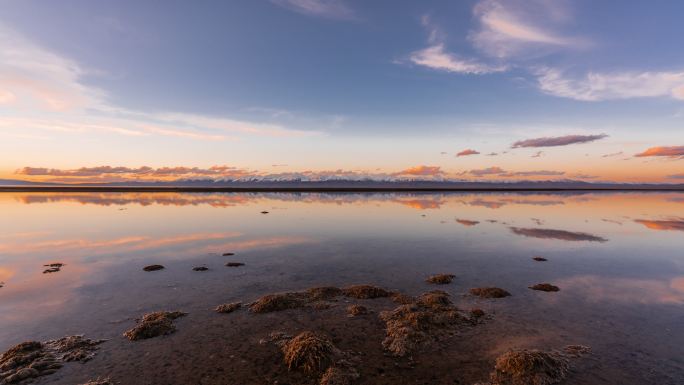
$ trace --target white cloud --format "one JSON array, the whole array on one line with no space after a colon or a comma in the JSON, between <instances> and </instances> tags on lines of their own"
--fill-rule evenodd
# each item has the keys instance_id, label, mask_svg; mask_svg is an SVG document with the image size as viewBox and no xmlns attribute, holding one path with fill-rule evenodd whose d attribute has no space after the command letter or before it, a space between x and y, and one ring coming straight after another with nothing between
<instances>
[{"instance_id":1,"label":"white cloud","mask_svg":"<svg viewBox=\"0 0 684 385\"><path fill-rule=\"evenodd\" d=\"M471 59L462 59L453 54L446 52L443 44L438 44L413 52L410 56L410 61L415 64L438 70L467 74L485 74L504 71L508 68L502 65L500 66L494 66L478 62Z\"/></svg>"},{"instance_id":2,"label":"white cloud","mask_svg":"<svg viewBox=\"0 0 684 385\"><path fill-rule=\"evenodd\" d=\"M123 109L108 102L104 91L82 83L82 78L86 71L76 62L41 47L0 25L0 40L4 42L0 47L0 107L5 111L0 117L0 126L14 134L20 133L24 135L38 131L68 133L106 132L129 136L149 136L153 135L203 140L217 140L234 139L238 136L268 136L275 137L315 135L319 132L291 129L278 124L253 122L228 118L181 113L152 113Z\"/></svg>"},{"instance_id":3,"label":"white cloud","mask_svg":"<svg viewBox=\"0 0 684 385\"><path fill-rule=\"evenodd\" d=\"M275 4L288 9L304 14L321 17L336 19L343 19L350 20L356 18L354 11L341 0L270 0Z\"/></svg>"},{"instance_id":4,"label":"white cloud","mask_svg":"<svg viewBox=\"0 0 684 385\"><path fill-rule=\"evenodd\" d=\"M658 97L670 97L684 101L684 71L674 72L621 72L605 73L591 72L583 76L577 77L567 76L563 71L552 68L541 68L536 71L539 90L551 95L585 101L597 101L619 99Z\"/></svg>"},{"instance_id":5,"label":"white cloud","mask_svg":"<svg viewBox=\"0 0 684 385\"><path fill-rule=\"evenodd\" d=\"M476 48L489 55L501 58L509 57L542 47L575 47L587 44L582 39L564 36L554 31L552 28L570 19L561 1L539 0L523 2L519 1L481 0L474 8L473 12L480 24L479 29L472 31L469 37ZM541 25L542 20L546 25Z\"/></svg>"}]
</instances>

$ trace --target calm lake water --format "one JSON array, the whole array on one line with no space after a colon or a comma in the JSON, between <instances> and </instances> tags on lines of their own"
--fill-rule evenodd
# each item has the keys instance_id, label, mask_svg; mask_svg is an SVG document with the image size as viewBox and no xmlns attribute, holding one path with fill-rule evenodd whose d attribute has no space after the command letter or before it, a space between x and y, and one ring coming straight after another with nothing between
<instances>
[{"instance_id":1,"label":"calm lake water","mask_svg":"<svg viewBox=\"0 0 684 385\"><path fill-rule=\"evenodd\" d=\"M586 368L585 383L684 384L684 193L423 193L419 194L219 193L0 193L0 352L24 340L45 340L75 334L118 341L132 319L147 311L176 308L201 314L219 303L253 299L264 294L321 285L375 284L415 295L427 290L424 277L437 273L455 273L454 283L443 288L459 299L472 287L497 286L512 292L511 298L480 302L502 332L487 348L493 351L516 347L556 347L566 343L592 346L592 364ZM562 288L557 294L532 291L528 286L546 281ZM55 262L66 264L59 272L43 274L44 265ZM143 265L162 264L167 268L155 273L142 272ZM247 264L239 269L223 267L228 260ZM208 272L192 272L194 266L207 266ZM65 381L64 377L45 378L41 382ZM533 262L532 256L544 256L549 262Z\"/></svg>"}]
</instances>

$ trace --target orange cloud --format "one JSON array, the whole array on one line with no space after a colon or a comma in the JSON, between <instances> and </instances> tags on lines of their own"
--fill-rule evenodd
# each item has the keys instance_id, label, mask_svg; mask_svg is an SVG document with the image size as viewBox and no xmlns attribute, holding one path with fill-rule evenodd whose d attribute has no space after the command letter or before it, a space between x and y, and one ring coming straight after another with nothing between
<instances>
[{"instance_id":1,"label":"orange cloud","mask_svg":"<svg viewBox=\"0 0 684 385\"><path fill-rule=\"evenodd\" d=\"M478 151L470 149L466 149L456 154L457 157L474 155L481 154Z\"/></svg>"},{"instance_id":2,"label":"orange cloud","mask_svg":"<svg viewBox=\"0 0 684 385\"><path fill-rule=\"evenodd\" d=\"M643 225L650 229L655 230L678 231L684 231L684 218L674 218L669 220L635 220L635 222Z\"/></svg>"},{"instance_id":3,"label":"orange cloud","mask_svg":"<svg viewBox=\"0 0 684 385\"><path fill-rule=\"evenodd\" d=\"M674 157L672 158L680 157L684 157L684 146L672 146L668 147L664 146L660 146L654 147L648 149L643 152L636 154L635 157L651 157L655 156Z\"/></svg>"},{"instance_id":4,"label":"orange cloud","mask_svg":"<svg viewBox=\"0 0 684 385\"><path fill-rule=\"evenodd\" d=\"M473 226L474 226L480 223L479 221L468 220L464 219L456 219L456 222L463 225L468 227Z\"/></svg>"},{"instance_id":5,"label":"orange cloud","mask_svg":"<svg viewBox=\"0 0 684 385\"><path fill-rule=\"evenodd\" d=\"M395 175L404 175L425 176L436 176L444 174L444 173L439 166L430 166L420 165L403 170L399 172L395 173Z\"/></svg>"}]
</instances>

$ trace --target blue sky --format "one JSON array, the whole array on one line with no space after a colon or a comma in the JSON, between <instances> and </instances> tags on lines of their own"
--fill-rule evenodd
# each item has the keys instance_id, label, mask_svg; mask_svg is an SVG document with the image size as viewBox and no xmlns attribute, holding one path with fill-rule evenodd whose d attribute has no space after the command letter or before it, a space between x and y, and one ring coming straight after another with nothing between
<instances>
[{"instance_id":1,"label":"blue sky","mask_svg":"<svg viewBox=\"0 0 684 385\"><path fill-rule=\"evenodd\" d=\"M104 166L198 167L225 166L255 174L353 172L385 176L423 167L417 177L484 177L471 171L498 168L506 172L486 174L488 178L509 178L515 173L548 178L550 173L527 174L537 171L553 171L561 178L667 181L684 172L683 159L684 88L683 3L675 1L563 1L559 0L397 1L292 0L254 1L78 1L2 1L0 36L4 42L0 54L0 175L7 176L24 167L64 170ZM590 137L604 134L600 139L525 149L510 149L512 142L537 138ZM473 155L455 156L470 148ZM49 177L36 171L27 176ZM650 148L663 148L638 157Z\"/></svg>"}]
</instances>

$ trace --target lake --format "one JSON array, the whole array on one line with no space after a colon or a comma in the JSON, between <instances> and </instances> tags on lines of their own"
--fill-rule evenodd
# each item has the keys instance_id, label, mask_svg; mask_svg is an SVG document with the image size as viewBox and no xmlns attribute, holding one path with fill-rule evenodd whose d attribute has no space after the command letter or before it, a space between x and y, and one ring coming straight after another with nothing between
<instances>
[{"instance_id":1,"label":"lake","mask_svg":"<svg viewBox=\"0 0 684 385\"><path fill-rule=\"evenodd\" d=\"M26 340L44 341L70 335L107 339L91 362L68 364L52 375L37 378L36 383L76 384L101 376L126 384L165 383L171 382L256 384L315 383L319 380L286 370L278 349L261 341L274 330L292 333L312 329L332 335L333 341L358 355L359 384L467 384L486 380L497 356L510 349L561 349L568 344L590 346L591 354L571 360L567 383L596 384L684 384L684 193L628 192L498 193L0 193L0 352ZM259 315L245 311L219 315L212 310L219 304L241 301L246 304L266 294L302 290L317 286L346 286L367 283L413 296L435 289L447 291L457 308L481 308L487 317L476 325L440 339L437 345L416 351L410 358L392 358L381 348L385 325L377 315L396 306L386 299L362 301L371 311L364 319L347 318L343 308L355 300L337 298L330 308L294 310ZM142 314L159 310L181 310L189 314L176 321L177 333L134 343L121 336ZM510 298L484 299L468 294L470 288L494 286L508 290ZM425 282L428 275L454 274L453 283L437 286ZM550 283L560 288L559 292L541 292L528 287L540 283ZM157 264L165 269L146 273L142 267ZM58 271L45 272L53 262L64 264ZM244 263L241 267L225 267L230 261ZM207 271L193 271L193 267L208 267ZM548 260L541 262L531 259L537 255Z\"/></svg>"}]
</instances>

